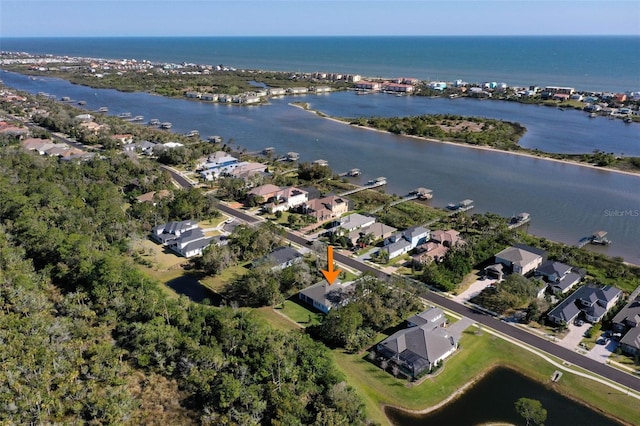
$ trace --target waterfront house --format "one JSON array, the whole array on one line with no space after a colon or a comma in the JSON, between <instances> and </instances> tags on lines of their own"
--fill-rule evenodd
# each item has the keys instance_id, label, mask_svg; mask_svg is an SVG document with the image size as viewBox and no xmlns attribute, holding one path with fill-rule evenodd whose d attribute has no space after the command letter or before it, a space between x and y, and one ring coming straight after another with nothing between
<instances>
[{"instance_id":1,"label":"waterfront house","mask_svg":"<svg viewBox=\"0 0 640 426\"><path fill-rule=\"evenodd\" d=\"M356 89L372 91L379 91L383 85L379 82L375 82L369 81L360 80L362 81L359 81L354 85Z\"/></svg>"},{"instance_id":2,"label":"waterfront house","mask_svg":"<svg viewBox=\"0 0 640 426\"><path fill-rule=\"evenodd\" d=\"M612 320L612 327L615 332L619 332L621 333L632 328L640 327L640 286L638 286L630 296L626 305L616 314Z\"/></svg>"},{"instance_id":3,"label":"waterfront house","mask_svg":"<svg viewBox=\"0 0 640 426\"><path fill-rule=\"evenodd\" d=\"M381 249L387 251L389 260L406 253L427 241L431 231L421 226L416 226L406 229L405 231L391 235L385 242L385 246Z\"/></svg>"},{"instance_id":4,"label":"waterfront house","mask_svg":"<svg viewBox=\"0 0 640 426\"><path fill-rule=\"evenodd\" d=\"M389 238L397 229L382 223L374 222L373 224L356 229L352 230L347 235L348 240L350 241L352 245L356 245L360 238L367 235L371 235L371 242Z\"/></svg>"},{"instance_id":5,"label":"waterfront house","mask_svg":"<svg viewBox=\"0 0 640 426\"><path fill-rule=\"evenodd\" d=\"M495 263L499 263L505 266L510 272L522 275L526 275L534 270L542 264L546 259L546 253L542 250L533 247L522 245L516 245L507 248L495 255Z\"/></svg>"},{"instance_id":6,"label":"waterfront house","mask_svg":"<svg viewBox=\"0 0 640 426\"><path fill-rule=\"evenodd\" d=\"M551 292L557 295L563 294L567 292L581 281L585 274L584 271L576 270L570 266L560 262L548 260L540 265L534 272L535 276L541 277L548 283L548 287Z\"/></svg>"},{"instance_id":7,"label":"waterfront house","mask_svg":"<svg viewBox=\"0 0 640 426\"><path fill-rule=\"evenodd\" d=\"M225 173L232 177L240 178L246 181L250 178L256 175L261 175L266 176L267 167L265 164L254 162L239 162L234 169L231 170Z\"/></svg>"},{"instance_id":8,"label":"waterfront house","mask_svg":"<svg viewBox=\"0 0 640 426\"><path fill-rule=\"evenodd\" d=\"M348 211L349 207L348 201L342 197L334 195L330 195L322 198L309 200L302 206L305 213L313 217L318 221L321 222L341 216Z\"/></svg>"},{"instance_id":9,"label":"waterfront house","mask_svg":"<svg viewBox=\"0 0 640 426\"><path fill-rule=\"evenodd\" d=\"M264 206L265 210L272 212L281 211L286 211L304 204L308 201L308 192L295 187L285 187L276 192L271 203L269 203Z\"/></svg>"},{"instance_id":10,"label":"waterfront house","mask_svg":"<svg viewBox=\"0 0 640 426\"><path fill-rule=\"evenodd\" d=\"M375 217L368 216L362 215L358 213L354 213L349 215L342 217L334 223L334 227L338 227L343 229L348 232L350 232L360 228L367 227L375 223Z\"/></svg>"},{"instance_id":11,"label":"waterfront house","mask_svg":"<svg viewBox=\"0 0 640 426\"><path fill-rule=\"evenodd\" d=\"M385 91L393 92L398 93L409 93L413 92L414 86L410 84L392 83L384 83L382 86L382 90Z\"/></svg>"},{"instance_id":12,"label":"waterfront house","mask_svg":"<svg viewBox=\"0 0 640 426\"><path fill-rule=\"evenodd\" d=\"M268 90L268 94L271 96L281 96L286 94L286 89L282 88L269 88Z\"/></svg>"},{"instance_id":13,"label":"waterfront house","mask_svg":"<svg viewBox=\"0 0 640 426\"><path fill-rule=\"evenodd\" d=\"M287 89L287 94L292 95L300 94L304 94L308 93L308 89L305 87L292 87Z\"/></svg>"},{"instance_id":14,"label":"waterfront house","mask_svg":"<svg viewBox=\"0 0 640 426\"><path fill-rule=\"evenodd\" d=\"M298 295L299 299L305 303L324 313L328 313L332 309L346 305L349 301L355 289L354 282L341 283L338 279L331 286L325 279L319 282L300 291Z\"/></svg>"},{"instance_id":15,"label":"waterfront house","mask_svg":"<svg viewBox=\"0 0 640 426\"><path fill-rule=\"evenodd\" d=\"M552 322L558 325L562 325L567 324L573 321L582 313L587 321L593 323L600 321L605 314L614 306L622 294L621 290L611 286L599 286L590 284L579 288L549 312L548 319Z\"/></svg>"},{"instance_id":16,"label":"waterfront house","mask_svg":"<svg viewBox=\"0 0 640 426\"><path fill-rule=\"evenodd\" d=\"M281 187L271 184L266 184L251 189L247 194L249 196L255 197L262 200L263 204L270 200L276 198L276 195L281 191Z\"/></svg>"}]
</instances>

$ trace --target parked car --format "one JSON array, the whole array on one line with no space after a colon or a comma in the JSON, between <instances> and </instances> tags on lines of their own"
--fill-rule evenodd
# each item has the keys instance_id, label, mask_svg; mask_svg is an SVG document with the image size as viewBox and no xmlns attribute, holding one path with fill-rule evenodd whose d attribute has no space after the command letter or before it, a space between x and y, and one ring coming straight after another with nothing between
<instances>
[{"instance_id":1,"label":"parked car","mask_svg":"<svg viewBox=\"0 0 640 426\"><path fill-rule=\"evenodd\" d=\"M579 327L583 325L584 323L584 321L580 319L577 319L574 323L575 325Z\"/></svg>"}]
</instances>

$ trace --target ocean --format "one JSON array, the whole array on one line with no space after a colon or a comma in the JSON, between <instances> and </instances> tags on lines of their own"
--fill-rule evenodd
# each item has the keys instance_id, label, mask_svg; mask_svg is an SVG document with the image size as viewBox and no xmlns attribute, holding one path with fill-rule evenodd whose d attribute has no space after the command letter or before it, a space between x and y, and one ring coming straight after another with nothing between
<instances>
[{"instance_id":1,"label":"ocean","mask_svg":"<svg viewBox=\"0 0 640 426\"><path fill-rule=\"evenodd\" d=\"M140 37L94 38L0 38L0 50L47 54L103 58L136 59L173 63L222 64L241 69L256 69L297 72L327 72L348 73L371 77L411 77L427 80L453 81L459 79L470 82L504 82L513 86L568 86L587 91L640 91L640 36L494 36L472 37L468 36L446 37L371 36L367 37L179 37L157 38Z\"/></svg>"}]
</instances>

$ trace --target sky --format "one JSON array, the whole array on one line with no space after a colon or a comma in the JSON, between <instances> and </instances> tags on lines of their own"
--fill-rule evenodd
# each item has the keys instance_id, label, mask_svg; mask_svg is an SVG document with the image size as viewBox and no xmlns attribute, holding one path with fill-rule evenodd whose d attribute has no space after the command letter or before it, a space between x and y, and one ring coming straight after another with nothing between
<instances>
[{"instance_id":1,"label":"sky","mask_svg":"<svg viewBox=\"0 0 640 426\"><path fill-rule=\"evenodd\" d=\"M2 37L163 36L305 36L358 35L640 35L640 0L416 0L411 1L369 0L197 0L0 0L0 49Z\"/></svg>"}]
</instances>

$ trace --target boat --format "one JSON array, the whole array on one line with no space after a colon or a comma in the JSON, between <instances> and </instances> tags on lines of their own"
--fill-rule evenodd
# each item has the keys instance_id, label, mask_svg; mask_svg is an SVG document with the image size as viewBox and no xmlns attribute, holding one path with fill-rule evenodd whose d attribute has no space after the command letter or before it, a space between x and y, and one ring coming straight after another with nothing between
<instances>
[{"instance_id":1,"label":"boat","mask_svg":"<svg viewBox=\"0 0 640 426\"><path fill-rule=\"evenodd\" d=\"M142 121L144 120L144 116L140 115L134 117L133 116L132 121L136 121L137 122Z\"/></svg>"},{"instance_id":2,"label":"boat","mask_svg":"<svg viewBox=\"0 0 640 426\"><path fill-rule=\"evenodd\" d=\"M61 101L64 102L71 102L71 98L67 96L63 96L62 98L61 96Z\"/></svg>"},{"instance_id":3,"label":"boat","mask_svg":"<svg viewBox=\"0 0 640 426\"><path fill-rule=\"evenodd\" d=\"M600 245L607 245L612 244L610 240L606 238L607 232L602 230L596 232L591 236L590 240L591 244Z\"/></svg>"},{"instance_id":4,"label":"boat","mask_svg":"<svg viewBox=\"0 0 640 426\"><path fill-rule=\"evenodd\" d=\"M160 124L160 128L165 129L171 129L172 127L172 123L170 122L163 122Z\"/></svg>"},{"instance_id":5,"label":"boat","mask_svg":"<svg viewBox=\"0 0 640 426\"><path fill-rule=\"evenodd\" d=\"M299 158L299 154L296 152L288 152L286 158L289 161L297 161Z\"/></svg>"},{"instance_id":6,"label":"boat","mask_svg":"<svg viewBox=\"0 0 640 426\"><path fill-rule=\"evenodd\" d=\"M356 168L352 169L347 173L348 176L353 177L359 176L361 173L360 169Z\"/></svg>"},{"instance_id":7,"label":"boat","mask_svg":"<svg viewBox=\"0 0 640 426\"><path fill-rule=\"evenodd\" d=\"M118 114L118 118L131 118L131 113L127 112L123 112L123 113Z\"/></svg>"},{"instance_id":8,"label":"boat","mask_svg":"<svg viewBox=\"0 0 640 426\"><path fill-rule=\"evenodd\" d=\"M86 101L78 101L78 105L82 106L86 105Z\"/></svg>"},{"instance_id":9,"label":"boat","mask_svg":"<svg viewBox=\"0 0 640 426\"><path fill-rule=\"evenodd\" d=\"M474 208L473 201L474 200L466 199L456 203L450 203L447 205L447 209L452 211L453 212L463 212L471 209Z\"/></svg>"},{"instance_id":10,"label":"boat","mask_svg":"<svg viewBox=\"0 0 640 426\"><path fill-rule=\"evenodd\" d=\"M154 119L156 118L149 120L148 124L151 126L159 126L161 124L159 119Z\"/></svg>"},{"instance_id":11,"label":"boat","mask_svg":"<svg viewBox=\"0 0 640 426\"><path fill-rule=\"evenodd\" d=\"M510 229L516 228L530 222L531 218L529 213L523 212L516 215L515 215L510 219L508 227Z\"/></svg>"},{"instance_id":12,"label":"boat","mask_svg":"<svg viewBox=\"0 0 640 426\"><path fill-rule=\"evenodd\" d=\"M626 123L632 123L633 121L634 120L630 117L627 117L622 120Z\"/></svg>"},{"instance_id":13,"label":"boat","mask_svg":"<svg viewBox=\"0 0 640 426\"><path fill-rule=\"evenodd\" d=\"M106 113L108 112L108 108L106 107L100 107L97 111L100 113Z\"/></svg>"},{"instance_id":14,"label":"boat","mask_svg":"<svg viewBox=\"0 0 640 426\"><path fill-rule=\"evenodd\" d=\"M191 137L199 136L200 134L198 130L192 130L184 134L186 135L184 136Z\"/></svg>"}]
</instances>

